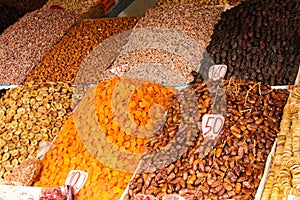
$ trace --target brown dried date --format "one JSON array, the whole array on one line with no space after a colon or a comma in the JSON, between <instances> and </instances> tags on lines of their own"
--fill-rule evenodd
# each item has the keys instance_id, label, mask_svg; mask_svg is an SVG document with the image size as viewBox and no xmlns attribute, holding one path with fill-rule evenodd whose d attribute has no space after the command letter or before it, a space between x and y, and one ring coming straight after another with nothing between
<instances>
[{"instance_id":1,"label":"brown dried date","mask_svg":"<svg viewBox=\"0 0 300 200\"><path fill-rule=\"evenodd\" d=\"M200 149L203 140L201 127L189 121L184 121L184 125L180 125L180 119L185 114L182 110L186 104L181 105L175 102L179 102L189 101L189 93L185 90L180 91L169 106L167 116L167 122L162 129L150 139L147 150L150 154L146 156L147 160L144 164L152 167L156 164L152 162L151 155L166 146L170 145L170 143L163 143L162 137L168 139L164 141L171 141L175 138L184 141L181 137L187 137L181 134L187 132L187 130L196 131L196 140L191 140L195 145L189 145L177 159L164 167L148 172L140 170L139 173L148 175L154 177L151 182L150 186L141 179L134 178L130 183L131 186L138 182L141 181L142 187L146 194L159 194L158 199L161 195L176 192L182 196L189 194L195 198L206 199L228 199L232 198L243 199L253 199L263 174L265 161L279 129L281 115L288 96L288 91L284 90L273 90L268 86L261 85L254 82L245 83L234 79L229 81L223 81L224 85L227 102L227 110L223 133L210 145L214 144L213 148L204 157ZM198 108L206 105L206 112L211 113L211 101L210 96L205 89L209 83L199 82L195 81L191 85L197 95L198 101ZM269 113L274 110L270 115L278 120L263 126L266 129L261 129L259 125L255 124L254 116L261 119L265 110ZM262 93L266 93L274 92L277 95L275 100L270 94L268 99L274 101L273 105L265 106L264 102L259 100ZM135 194L134 189L130 188L128 194L129 199ZM174 137L173 128L170 136L169 127L176 127L177 132ZM262 139L271 131L274 133L266 139ZM201 122L203 113L201 113L197 124ZM186 125L187 129L181 132L179 130ZM200 111L197 107L193 107L193 109ZM232 109L233 105L237 105L235 109ZM195 193L190 193L187 191L195 191ZM203 104L209 100L209 104ZM177 116L175 121L173 115Z\"/></svg>"}]
</instances>

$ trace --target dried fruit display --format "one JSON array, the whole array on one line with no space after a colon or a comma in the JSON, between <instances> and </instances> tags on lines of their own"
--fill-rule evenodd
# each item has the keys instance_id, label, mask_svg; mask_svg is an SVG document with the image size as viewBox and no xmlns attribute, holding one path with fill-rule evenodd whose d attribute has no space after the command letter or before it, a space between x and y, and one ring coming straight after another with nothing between
<instances>
[{"instance_id":1,"label":"dried fruit display","mask_svg":"<svg viewBox=\"0 0 300 200\"><path fill-rule=\"evenodd\" d=\"M174 89L143 81L139 81L135 79L118 78L99 83L96 87L90 88L70 119L64 125L63 129L59 134L54 144L55 148L49 151L42 162L42 170L40 179L35 184L35 186L51 187L63 184L66 177L69 171L74 169L88 172L89 176L86 185L78 192L77 199L119 199L129 182L140 158L145 149L146 139L137 137L143 134L134 135L134 132L138 132L137 128L143 130L150 129L149 133L150 135L157 124L150 122L158 119L162 119L163 112L156 112L167 108L169 98L175 93ZM126 105L120 105L126 101ZM124 158L123 155L129 155Z\"/></svg>"},{"instance_id":2,"label":"dried fruit display","mask_svg":"<svg viewBox=\"0 0 300 200\"><path fill-rule=\"evenodd\" d=\"M299 123L300 125L299 116L299 108L300 92L299 88L293 89L292 96L288 100L288 102L284 109L283 118L280 125L280 132L278 133L277 144L275 154L273 158L273 162L261 197L262 200L277 199L281 199L286 198L290 195L300 196L300 192L299 188L300 184L299 169L300 171L299 152L300 148L299 147Z\"/></svg>"},{"instance_id":3,"label":"dried fruit display","mask_svg":"<svg viewBox=\"0 0 300 200\"><path fill-rule=\"evenodd\" d=\"M45 82L50 81L66 81L75 82L77 74L90 53L94 52L93 56L102 53L95 50L101 43L111 36L120 32L132 29L135 25L138 19L139 18L130 18L125 17L125 18L102 19L92 20L84 20L78 24L69 29L66 35L62 38L60 42L53 47L45 56L42 62L38 64L35 68L27 77L27 81ZM94 56L87 60L92 63L87 65L92 66L91 68L99 69L99 64L104 62L96 60L98 56ZM84 69L85 72L90 75L94 73ZM84 83L89 83L86 79ZM112 45L108 48L114 48ZM108 67L108 65L102 67L104 68Z\"/></svg>"},{"instance_id":4,"label":"dried fruit display","mask_svg":"<svg viewBox=\"0 0 300 200\"><path fill-rule=\"evenodd\" d=\"M299 15L300 3L296 0L287 1L283 0L255 0L251 1L246 1L231 9L223 13L220 21L216 24L214 32L212 36L210 44L207 48L208 53L216 63L220 63L228 65L228 71L225 78L229 79L232 77L240 78L244 81L252 80L272 85L281 85L294 84L299 67L300 52L299 43Z\"/></svg>"},{"instance_id":5,"label":"dried fruit display","mask_svg":"<svg viewBox=\"0 0 300 200\"><path fill-rule=\"evenodd\" d=\"M40 9L29 13L28 13L17 22L5 30L0 36L0 84L19 84L23 82L26 76L35 66L38 63L42 60L45 55L52 47L64 34L68 28L76 23L79 18L75 15L64 11L47 9Z\"/></svg>"},{"instance_id":6,"label":"dried fruit display","mask_svg":"<svg viewBox=\"0 0 300 200\"><path fill-rule=\"evenodd\" d=\"M62 130L54 143L55 147L47 153L45 157L42 161L42 169L40 179L34 184L35 186L50 187L54 187L58 185L63 185L70 170L80 170L88 172L89 176L87 181L83 187L76 196L76 199L94 199L96 200L101 199L105 200L112 199L119 199L126 186L130 180L132 174L124 172L108 167L101 163L86 148L82 140L77 132L77 128L74 121L74 116L72 115L70 119L66 121Z\"/></svg>"},{"instance_id":7,"label":"dried fruit display","mask_svg":"<svg viewBox=\"0 0 300 200\"><path fill-rule=\"evenodd\" d=\"M96 114L98 119L99 125L104 133L112 143L116 144L120 148L127 151L141 153L145 153L145 145L148 140L140 138L143 135L151 135L154 130L161 122L161 121L169 103L169 99L173 96L175 92L173 89L161 86L161 85L139 80L139 79L115 78L99 84L98 84L95 97ZM152 107L158 105L162 107ZM129 111L125 111L127 107Z\"/></svg>"},{"instance_id":8,"label":"dried fruit display","mask_svg":"<svg viewBox=\"0 0 300 200\"><path fill-rule=\"evenodd\" d=\"M247 83L232 79L228 81L222 81L225 90L209 90L211 82L205 82L197 81L192 84L192 89L185 89L179 92L178 99L178 105L171 104L170 114L168 114L167 123L162 131L158 132L156 137L152 138L147 145L148 154L143 157L143 163L130 184L128 193L125 199L130 199L138 193L154 195L160 199L166 194L176 193L187 198L214 199L253 199L263 174L266 159L279 130L281 115L289 94L287 90L274 90L267 86L251 81ZM206 113L223 113L226 118L223 131L214 142L214 148L205 156L202 147L203 135L201 127L202 117ZM188 107L197 112L197 122L188 116L179 117L178 110L182 110L181 115L186 113L184 107L194 101L191 97L192 93L196 93L197 103ZM165 154L157 158L158 153L165 148ZM185 148L182 154L176 155L179 148ZM165 147L167 141L176 141ZM175 153L175 162L169 161ZM223 99L225 94L227 102Z\"/></svg>"},{"instance_id":9,"label":"dried fruit display","mask_svg":"<svg viewBox=\"0 0 300 200\"><path fill-rule=\"evenodd\" d=\"M28 158L35 158L39 145L40 141L52 141L55 136L57 135L65 120L68 118L71 111L71 98L72 88L70 84L66 83L56 83L38 84L28 83L7 91L5 95L0 101L0 158L1 162L0 167L0 178L5 178L10 174L15 166L17 166Z\"/></svg>"}]
</instances>

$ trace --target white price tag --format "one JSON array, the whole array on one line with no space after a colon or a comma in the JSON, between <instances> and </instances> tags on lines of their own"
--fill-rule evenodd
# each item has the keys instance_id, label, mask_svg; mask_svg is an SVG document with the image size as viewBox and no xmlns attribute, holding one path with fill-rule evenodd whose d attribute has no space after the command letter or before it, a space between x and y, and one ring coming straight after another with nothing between
<instances>
[{"instance_id":1,"label":"white price tag","mask_svg":"<svg viewBox=\"0 0 300 200\"><path fill-rule=\"evenodd\" d=\"M204 138L209 137L215 138L217 136L222 132L224 123L225 122L225 118L221 115L217 114L205 114L202 119L202 130Z\"/></svg>"},{"instance_id":2,"label":"white price tag","mask_svg":"<svg viewBox=\"0 0 300 200\"><path fill-rule=\"evenodd\" d=\"M81 189L87 180L88 176L88 173L83 171L77 170L74 170L70 171L67 178L65 182L65 185L68 185L73 187L75 194Z\"/></svg>"},{"instance_id":3,"label":"white price tag","mask_svg":"<svg viewBox=\"0 0 300 200\"><path fill-rule=\"evenodd\" d=\"M288 200L300 200L300 197L292 195L288 195Z\"/></svg>"},{"instance_id":4,"label":"white price tag","mask_svg":"<svg viewBox=\"0 0 300 200\"><path fill-rule=\"evenodd\" d=\"M127 69L128 65L129 64L127 64L114 68L108 70L120 77L123 76Z\"/></svg>"},{"instance_id":5,"label":"white price tag","mask_svg":"<svg viewBox=\"0 0 300 200\"><path fill-rule=\"evenodd\" d=\"M215 81L221 79L219 78L224 78L225 75L227 71L227 66L225 65L214 65L209 69L208 76L209 78L214 80Z\"/></svg>"}]
</instances>

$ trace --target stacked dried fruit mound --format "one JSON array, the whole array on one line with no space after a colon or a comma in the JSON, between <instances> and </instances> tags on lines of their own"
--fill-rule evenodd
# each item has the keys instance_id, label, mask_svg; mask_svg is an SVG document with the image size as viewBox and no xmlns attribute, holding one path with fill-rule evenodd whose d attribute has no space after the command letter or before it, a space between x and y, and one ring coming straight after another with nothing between
<instances>
[{"instance_id":1,"label":"stacked dried fruit mound","mask_svg":"<svg viewBox=\"0 0 300 200\"><path fill-rule=\"evenodd\" d=\"M116 61L114 66L119 66L126 65L128 69L126 76L143 78L148 80L161 82L163 81L151 79L165 73L168 78L171 82L166 84L183 83L192 82L191 70L198 71L199 65L203 57L204 51L210 40L214 26L220 18L221 14L224 10L224 6L216 6L185 4L174 4L176 5L161 6L149 9L144 16L138 22L136 27L131 34L128 42ZM142 73L144 76L140 77Z\"/></svg>"},{"instance_id":2,"label":"stacked dried fruit mound","mask_svg":"<svg viewBox=\"0 0 300 200\"><path fill-rule=\"evenodd\" d=\"M42 171L39 180L34 184L37 186L54 187L58 185L63 185L69 171L74 169L88 172L88 179L86 183L77 195L77 199L119 199L125 188L129 182L145 149L145 145L148 140L141 134L146 132L151 133L155 127L155 122L162 118L163 110L168 107L169 98L174 94L172 89L157 84L140 81L132 79L120 78L114 78L114 79L99 83L96 88L89 88L85 97L81 102L72 116L65 124L62 130L56 140L53 149L48 152L42 162Z\"/></svg>"},{"instance_id":3,"label":"stacked dried fruit mound","mask_svg":"<svg viewBox=\"0 0 300 200\"><path fill-rule=\"evenodd\" d=\"M45 55L59 39L63 36L64 32L78 20L78 17L70 13L62 11L47 9L40 9L27 14L14 24L5 30L0 36L0 84L19 84L24 80L26 75L42 60Z\"/></svg>"},{"instance_id":4,"label":"stacked dried fruit mound","mask_svg":"<svg viewBox=\"0 0 300 200\"><path fill-rule=\"evenodd\" d=\"M36 156L37 150L41 141L52 141L55 136L57 135L65 120L69 117L71 102L71 96L72 88L70 84L64 83L34 84L29 83L7 91L0 101L0 158L0 178L5 178L10 174L13 168L21 163L27 158L33 158Z\"/></svg>"},{"instance_id":5,"label":"stacked dried fruit mound","mask_svg":"<svg viewBox=\"0 0 300 200\"><path fill-rule=\"evenodd\" d=\"M77 73L84 61L91 52L105 40L113 35L133 28L137 21L137 18L116 18L112 19L102 19L83 21L71 28L58 44L55 45L52 49L36 67L27 77L27 81L47 82L48 81L68 81L75 82ZM91 62L98 66L102 66L99 62L91 60ZM97 59L98 55L91 58L93 59ZM104 68L109 66L103 66ZM88 81L84 82L88 84Z\"/></svg>"},{"instance_id":6,"label":"stacked dried fruit mound","mask_svg":"<svg viewBox=\"0 0 300 200\"><path fill-rule=\"evenodd\" d=\"M228 11L224 12L221 19L216 26L207 50L215 63L220 63L228 65L228 72L226 75L226 80L233 76L240 78L244 81L252 80L272 85L281 85L294 84L299 67L300 60L299 33L300 2L296 0L287 1L283 0L254 0L252 1L246 1Z\"/></svg>"},{"instance_id":7,"label":"stacked dried fruit mound","mask_svg":"<svg viewBox=\"0 0 300 200\"><path fill-rule=\"evenodd\" d=\"M201 4L217 5L228 4L233 5L237 5L243 1L245 0L158 0L157 5L166 5L178 3L184 3Z\"/></svg>"},{"instance_id":8,"label":"stacked dried fruit mound","mask_svg":"<svg viewBox=\"0 0 300 200\"><path fill-rule=\"evenodd\" d=\"M176 193L189 199L253 199L263 174L266 159L279 130L280 119L289 94L287 90L274 90L267 86L254 82L245 83L233 79L217 83L207 82L195 82L192 86L181 91L175 98L178 104L171 104L166 125L146 146L149 153L144 156L141 166L130 183L126 199L131 199L138 193L153 195L160 199L166 194ZM225 121L222 133L213 141L207 142L203 145L202 116L207 113L223 114Z\"/></svg>"},{"instance_id":9,"label":"stacked dried fruit mound","mask_svg":"<svg viewBox=\"0 0 300 200\"><path fill-rule=\"evenodd\" d=\"M300 166L299 154L300 150L299 141L300 134L299 129L300 125L299 114L300 92L299 87L293 90L292 96L289 99L287 104L284 109L283 118L280 127L280 131L278 135L276 151L274 156L273 161L265 186L261 199L264 200L275 199L273 200L286 199L290 199L289 195L294 196L300 197L300 192L299 188L300 184L300 178L299 174Z\"/></svg>"}]
</instances>

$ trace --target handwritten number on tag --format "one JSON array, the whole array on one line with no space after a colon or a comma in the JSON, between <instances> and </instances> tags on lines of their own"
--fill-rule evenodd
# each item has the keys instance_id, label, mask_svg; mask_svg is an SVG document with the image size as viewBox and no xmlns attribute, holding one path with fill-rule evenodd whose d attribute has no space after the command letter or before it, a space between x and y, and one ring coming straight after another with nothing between
<instances>
[{"instance_id":1,"label":"handwritten number on tag","mask_svg":"<svg viewBox=\"0 0 300 200\"><path fill-rule=\"evenodd\" d=\"M215 137L221 133L224 123L225 120L223 116L222 115L214 114L205 114L202 119L202 126L203 136L206 137Z\"/></svg>"},{"instance_id":2,"label":"handwritten number on tag","mask_svg":"<svg viewBox=\"0 0 300 200\"><path fill-rule=\"evenodd\" d=\"M220 80L219 79L224 77L227 71L227 66L225 65L213 65L209 70L209 74L208 74L210 79L216 80Z\"/></svg>"},{"instance_id":3,"label":"handwritten number on tag","mask_svg":"<svg viewBox=\"0 0 300 200\"><path fill-rule=\"evenodd\" d=\"M64 184L72 186L74 189L76 194L81 188L82 188L86 181L88 177L88 173L87 173L83 171L77 170L74 170L70 171L66 180L66 183Z\"/></svg>"}]
</instances>

